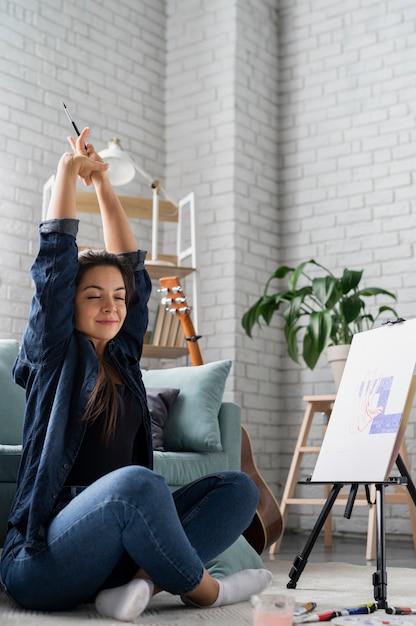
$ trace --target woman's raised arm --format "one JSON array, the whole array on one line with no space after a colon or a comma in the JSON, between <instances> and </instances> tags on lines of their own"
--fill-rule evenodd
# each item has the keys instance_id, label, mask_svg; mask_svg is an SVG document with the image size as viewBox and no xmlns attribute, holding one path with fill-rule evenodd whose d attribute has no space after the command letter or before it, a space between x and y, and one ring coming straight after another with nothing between
<instances>
[{"instance_id":1,"label":"woman's raised arm","mask_svg":"<svg viewBox=\"0 0 416 626\"><path fill-rule=\"evenodd\" d=\"M126 214L115 192L112 187L107 174L105 171L95 171L91 173L91 179L94 184L101 213L103 228L105 247L110 252L116 253L136 251L138 247ZM81 133L76 142L73 138L69 138L71 144L76 155L83 154L87 154L91 159L102 163L102 159L96 152L92 144L86 144L90 129L86 128ZM86 184L90 182L81 176Z\"/></svg>"},{"instance_id":2,"label":"woman's raised arm","mask_svg":"<svg viewBox=\"0 0 416 626\"><path fill-rule=\"evenodd\" d=\"M58 218L76 218L76 181L78 176L82 178L87 184L91 184L91 175L95 173L103 175L108 168L108 164L94 160L85 155L75 154L68 153L62 155L58 163L55 181L52 190L47 213L47 219Z\"/></svg>"}]
</instances>

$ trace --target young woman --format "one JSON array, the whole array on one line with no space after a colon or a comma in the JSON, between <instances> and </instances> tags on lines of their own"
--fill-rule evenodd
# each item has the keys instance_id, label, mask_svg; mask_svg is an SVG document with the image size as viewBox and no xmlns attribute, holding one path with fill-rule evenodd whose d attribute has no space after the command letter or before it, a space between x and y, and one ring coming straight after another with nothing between
<instances>
[{"instance_id":1,"label":"young woman","mask_svg":"<svg viewBox=\"0 0 416 626\"><path fill-rule=\"evenodd\" d=\"M69 138L74 153L65 153L60 159L46 220L40 226L40 250L30 272L36 286L27 326L13 376L26 391L26 410L23 437L23 451L16 495L10 512L9 530L1 559L2 582L11 599L30 610L60 611L94 599L99 614L125 621L134 620L146 607L152 595L161 590L180 595L185 603L194 606L217 606L242 601L266 588L272 577L267 570L245 570L219 581L211 577L203 565L231 545L248 526L254 514L258 499L257 489L245 473L231 471L205 477L171 494L163 477L153 472L151 426L139 363L148 320L147 305L152 285L144 266L145 252L138 250L129 223L106 174L107 166L87 142L89 130L85 128L76 142ZM100 207L106 251L77 254L76 178L94 184Z\"/></svg>"}]
</instances>

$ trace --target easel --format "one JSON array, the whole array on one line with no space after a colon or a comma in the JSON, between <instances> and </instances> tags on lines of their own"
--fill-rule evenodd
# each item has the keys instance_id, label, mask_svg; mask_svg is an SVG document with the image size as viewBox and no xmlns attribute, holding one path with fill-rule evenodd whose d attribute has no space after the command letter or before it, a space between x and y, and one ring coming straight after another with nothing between
<instances>
[{"instance_id":1,"label":"easel","mask_svg":"<svg viewBox=\"0 0 416 626\"><path fill-rule=\"evenodd\" d=\"M357 334L354 338L329 424L312 478L308 483L332 485L329 495L301 554L295 558L289 576L288 588L295 588L318 536L323 527L340 492L345 485L351 485L344 516L350 518L359 485L364 485L369 503L370 499L369 484L375 487L376 531L376 571L373 575L374 599L378 608L391 612L387 600L387 580L385 546L385 488L390 485L406 486L413 503L416 507L416 489L403 460L399 454L416 390L415 362L416 342L416 319L404 327L401 323L398 331L391 330L383 336L384 329ZM394 461L401 476L387 478ZM390 322L391 326L405 320Z\"/></svg>"},{"instance_id":2,"label":"easel","mask_svg":"<svg viewBox=\"0 0 416 626\"><path fill-rule=\"evenodd\" d=\"M332 395L304 396L306 406L285 485L280 503L280 508L284 528L289 514L289 507L307 505L318 505L323 506L329 494L331 484L324 483L322 496L309 497L305 494L295 495L296 486L305 483L299 479L303 460L308 455L320 453L320 446L310 445L309 438L315 416L323 415L324 419L323 430L327 427L336 395ZM375 492L372 486L371 491L371 504L366 493L359 493L355 499L354 506L364 506L368 508L366 560L374 560L376 555L375 544L376 535L375 500ZM386 493L386 504L405 504L408 508L414 546L416 550L416 508L406 488L400 485L394 485L394 493ZM323 527L324 543L325 548L332 547L332 516L330 512ZM284 533L270 548L270 554L278 554ZM345 506L348 495L347 493L340 493L334 505ZM408 464L408 458L405 441L403 441L400 453L403 463Z\"/></svg>"},{"instance_id":3,"label":"easel","mask_svg":"<svg viewBox=\"0 0 416 626\"><path fill-rule=\"evenodd\" d=\"M377 604L377 608L388 609L387 596L387 580L385 546L385 487L392 485L406 486L416 507L416 488L399 454L395 463L400 471L400 477L394 478L387 481L375 484L376 498L375 502L376 510L376 571L373 575L374 598ZM297 583L308 561L309 556L338 496L345 484L335 483L332 487L330 493L301 554L296 557L289 573L290 580L287 584L287 588L296 588ZM350 517L359 483L353 483L350 488L350 492L346 506L345 517ZM367 489L369 486L364 484Z\"/></svg>"}]
</instances>

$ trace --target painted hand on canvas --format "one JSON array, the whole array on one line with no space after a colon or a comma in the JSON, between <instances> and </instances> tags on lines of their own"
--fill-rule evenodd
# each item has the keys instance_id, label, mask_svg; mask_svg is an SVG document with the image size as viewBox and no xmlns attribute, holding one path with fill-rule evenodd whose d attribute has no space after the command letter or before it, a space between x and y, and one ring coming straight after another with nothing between
<instances>
[{"instance_id":1,"label":"painted hand on canvas","mask_svg":"<svg viewBox=\"0 0 416 626\"><path fill-rule=\"evenodd\" d=\"M394 377L378 375L378 376L364 380L360 383L355 400L355 407L351 424L353 432L361 433L367 430L369 434L374 434L391 433L396 432L400 423L401 413L388 414L386 411Z\"/></svg>"}]
</instances>

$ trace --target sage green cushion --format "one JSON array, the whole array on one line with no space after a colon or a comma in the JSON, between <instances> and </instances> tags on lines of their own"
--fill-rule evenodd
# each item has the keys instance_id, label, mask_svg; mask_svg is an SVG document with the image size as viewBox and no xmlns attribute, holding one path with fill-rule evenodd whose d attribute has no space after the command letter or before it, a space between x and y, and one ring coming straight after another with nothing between
<instances>
[{"instance_id":1,"label":"sage green cushion","mask_svg":"<svg viewBox=\"0 0 416 626\"><path fill-rule=\"evenodd\" d=\"M22 445L6 445L0 444L0 483L15 483L17 479L21 456L22 450Z\"/></svg>"},{"instance_id":2,"label":"sage green cushion","mask_svg":"<svg viewBox=\"0 0 416 626\"><path fill-rule=\"evenodd\" d=\"M0 384L1 394L0 417L0 547L3 545L6 533L9 509L16 490L16 483L21 456L21 447L23 422L25 407L25 393L23 389L13 382L12 372L13 366L20 346L16 340L6 339L0 339Z\"/></svg>"},{"instance_id":3,"label":"sage green cushion","mask_svg":"<svg viewBox=\"0 0 416 626\"><path fill-rule=\"evenodd\" d=\"M222 449L218 417L226 382L231 366L231 361L225 360L198 366L143 371L143 380L145 387L163 387L178 388L180 392L170 411L164 435L164 444L165 450L202 452L221 451Z\"/></svg>"},{"instance_id":4,"label":"sage green cushion","mask_svg":"<svg viewBox=\"0 0 416 626\"><path fill-rule=\"evenodd\" d=\"M154 470L158 473L164 476L170 488L174 490L208 474L225 471L230 469L228 455L224 452L212 452L208 453L190 452L154 451Z\"/></svg>"},{"instance_id":5,"label":"sage green cushion","mask_svg":"<svg viewBox=\"0 0 416 626\"><path fill-rule=\"evenodd\" d=\"M231 546L217 557L204 565L213 578L223 578L244 569L264 569L265 566L261 558L250 544L246 540L242 535Z\"/></svg>"},{"instance_id":6,"label":"sage green cushion","mask_svg":"<svg viewBox=\"0 0 416 626\"><path fill-rule=\"evenodd\" d=\"M0 341L0 382L1 396L0 419L0 444L13 445L20 444L22 440L22 431L25 406L25 393L23 389L14 382L12 375L13 366L19 350L19 343L15 340L4 339Z\"/></svg>"}]
</instances>

